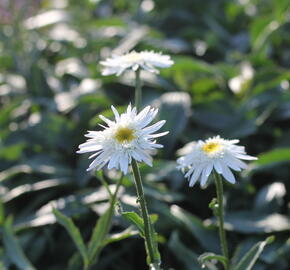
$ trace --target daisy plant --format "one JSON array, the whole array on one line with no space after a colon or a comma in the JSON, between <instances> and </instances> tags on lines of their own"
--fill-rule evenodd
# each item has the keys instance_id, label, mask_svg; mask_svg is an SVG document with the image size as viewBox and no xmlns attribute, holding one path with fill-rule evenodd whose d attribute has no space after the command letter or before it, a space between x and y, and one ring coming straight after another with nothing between
<instances>
[{"instance_id":1,"label":"daisy plant","mask_svg":"<svg viewBox=\"0 0 290 270\"><path fill-rule=\"evenodd\" d=\"M89 158L93 160L87 170L91 170L95 169L100 170L105 166L109 169L114 169L121 170L123 174L129 173L129 165L132 165L136 188L141 210L142 217L144 224L144 234L146 249L148 253L149 263L153 269L159 269L160 260L154 230L150 220L147 208L140 174L137 162L144 162L152 167L152 158L149 151L164 147L157 143L155 139L168 133L169 132L154 133L164 125L165 121L163 120L151 125L149 125L156 116L158 112L158 110L148 106L138 113L136 108L129 105L124 113L120 114L113 106L111 107L115 117L115 122L101 115L99 116L106 124L101 131L89 131L85 136L89 138L85 143L81 144L77 153L81 154L86 153L93 153Z\"/></svg>"},{"instance_id":2,"label":"daisy plant","mask_svg":"<svg viewBox=\"0 0 290 270\"><path fill-rule=\"evenodd\" d=\"M88 170L95 168L99 169L108 164L108 169L120 169L125 175L128 171L129 165L132 166L137 194L144 226L144 234L147 259L150 269L160 269L160 258L154 229L149 216L143 189L143 185L138 165L138 162L144 162L152 167L152 159L149 153L154 149L164 147L156 143L155 138L166 135L169 132L164 132L156 134L152 134L164 125L165 121L160 121L148 127L145 127L153 120L159 111L148 106L141 111L142 95L141 69L154 73L159 73L158 68L165 68L170 67L173 63L170 56L150 51L143 51L139 52L133 51L119 56L115 55L99 63L103 66L102 75L106 76L115 74L119 76L126 70L131 70L135 72L135 107L128 106L126 113L120 115L112 105L112 107L115 117L115 122L101 116L108 126L100 133L92 131L87 134L90 139L85 143L80 146L79 153L92 152L96 152L90 158L96 157L90 166ZM93 144L98 141L98 144Z\"/></svg>"},{"instance_id":3,"label":"daisy plant","mask_svg":"<svg viewBox=\"0 0 290 270\"><path fill-rule=\"evenodd\" d=\"M215 180L217 200L214 199L210 205L214 209L214 213L218 219L219 234L223 256L224 257L216 256L215 258L220 260L224 265L224 270L229 270L229 256L224 225L223 194L223 188L222 177L229 183L234 184L236 181L235 177L231 170L240 171L248 166L241 160L256 160L257 158L246 154L244 146L235 145L240 141L238 140L227 140L223 139L219 136L216 137L210 138L204 141L193 142L180 151L183 152L188 152L177 160L178 166L184 173L189 182L189 186L192 187L196 182L200 182L201 187L205 187L208 181L208 177L213 173Z\"/></svg>"}]
</instances>

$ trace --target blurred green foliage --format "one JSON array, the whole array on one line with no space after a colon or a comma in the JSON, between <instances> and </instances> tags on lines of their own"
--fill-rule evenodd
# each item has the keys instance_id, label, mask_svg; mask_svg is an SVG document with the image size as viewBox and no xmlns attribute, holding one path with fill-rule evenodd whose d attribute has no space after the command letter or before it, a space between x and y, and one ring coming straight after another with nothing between
<instances>
[{"instance_id":1,"label":"blurred green foliage","mask_svg":"<svg viewBox=\"0 0 290 270\"><path fill-rule=\"evenodd\" d=\"M123 53L133 49L161 51L172 56L176 64L157 75L142 73L144 84L144 104L152 104L160 108L160 118L168 120L165 128L171 134L159 140L166 146L155 159L153 168L141 166L150 213L157 213L159 217L155 224L160 240L160 248L164 269L199 270L198 256L205 251L220 253L217 230L208 205L215 193L212 184L204 191L198 187L190 188L175 165L176 151L186 143L218 134L226 138L239 138L249 154L261 157L240 175L237 185L226 185L226 221L231 254L236 262L258 241L262 241L270 234L277 237L273 244L266 246L253 270L289 269L290 231L289 193L290 155L290 0L224 0L216 1L186 0L173 1L157 0L130 1L122 0L15 1L0 5L0 23L0 187L1 201L0 222L1 226L0 269L15 269L74 270L81 269L81 260L73 243L52 213L53 208L72 218L85 242L88 243L96 221L108 208L109 196L98 177L85 172L89 162L86 156L76 156L77 146L83 142L86 130L98 129L98 113L110 117L109 105L114 104L121 110L133 99L133 75L129 71L120 77L101 77L98 62L114 53ZM144 245L135 233L125 231L130 223L122 217L122 212L136 210L136 200L132 178L129 174L124 180L124 187L119 195L119 209L114 217L111 239L100 255L97 263L92 269L104 270L133 269L146 269ZM222 266L210 260L204 265L213 270ZM117 176L107 171L112 187L116 184Z\"/></svg>"}]
</instances>

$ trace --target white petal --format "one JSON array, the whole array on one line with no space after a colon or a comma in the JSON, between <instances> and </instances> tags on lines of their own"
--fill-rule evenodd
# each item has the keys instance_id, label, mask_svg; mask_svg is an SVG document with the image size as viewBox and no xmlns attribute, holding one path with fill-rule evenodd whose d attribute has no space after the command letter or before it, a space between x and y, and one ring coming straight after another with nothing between
<instances>
[{"instance_id":1,"label":"white petal","mask_svg":"<svg viewBox=\"0 0 290 270\"><path fill-rule=\"evenodd\" d=\"M111 126L115 123L102 115L99 115L99 118L103 120L105 122L110 126Z\"/></svg>"},{"instance_id":2,"label":"white petal","mask_svg":"<svg viewBox=\"0 0 290 270\"><path fill-rule=\"evenodd\" d=\"M213 163L211 163L208 165L207 166L205 170L206 172L206 176L208 177L212 171L213 167Z\"/></svg>"},{"instance_id":3,"label":"white petal","mask_svg":"<svg viewBox=\"0 0 290 270\"><path fill-rule=\"evenodd\" d=\"M194 186L195 182L196 183L200 176L202 170L201 167L199 167L195 169L194 172L191 177L190 180L189 186L191 187Z\"/></svg>"},{"instance_id":4,"label":"white petal","mask_svg":"<svg viewBox=\"0 0 290 270\"><path fill-rule=\"evenodd\" d=\"M120 155L117 153L115 155L114 153L110 159L109 163L108 164L108 168L110 171L110 169L118 167L118 164Z\"/></svg>"},{"instance_id":5,"label":"white petal","mask_svg":"<svg viewBox=\"0 0 290 270\"><path fill-rule=\"evenodd\" d=\"M227 166L236 171L241 171L241 166L240 168L239 163L235 162L235 160L231 157L226 157L228 158L224 158L223 160Z\"/></svg>"},{"instance_id":6,"label":"white petal","mask_svg":"<svg viewBox=\"0 0 290 270\"><path fill-rule=\"evenodd\" d=\"M141 133L141 135L147 135L153 133L158 130L164 125L166 121L164 120L162 120L150 126L143 129Z\"/></svg>"},{"instance_id":7,"label":"white petal","mask_svg":"<svg viewBox=\"0 0 290 270\"><path fill-rule=\"evenodd\" d=\"M217 160L215 161L214 162L214 167L216 171L220 174L222 174L223 170L222 169L221 163Z\"/></svg>"},{"instance_id":8,"label":"white petal","mask_svg":"<svg viewBox=\"0 0 290 270\"><path fill-rule=\"evenodd\" d=\"M204 168L202 172L200 185L202 186L200 187L204 187L206 184L208 177L206 174L206 169Z\"/></svg>"},{"instance_id":9,"label":"white petal","mask_svg":"<svg viewBox=\"0 0 290 270\"><path fill-rule=\"evenodd\" d=\"M236 182L235 178L233 174L229 168L224 164L222 164L223 172L222 174L227 181L233 184Z\"/></svg>"},{"instance_id":10,"label":"white petal","mask_svg":"<svg viewBox=\"0 0 290 270\"><path fill-rule=\"evenodd\" d=\"M167 131L163 132L154 134L150 134L146 136L149 138L155 138L163 136L168 134L169 132L170 131Z\"/></svg>"},{"instance_id":11,"label":"white petal","mask_svg":"<svg viewBox=\"0 0 290 270\"><path fill-rule=\"evenodd\" d=\"M240 154L236 154L235 156L240 159L247 160L257 160L257 157L255 157L247 155Z\"/></svg>"},{"instance_id":12,"label":"white petal","mask_svg":"<svg viewBox=\"0 0 290 270\"><path fill-rule=\"evenodd\" d=\"M128 170L128 164L129 160L128 159L128 155L126 154L122 156L119 160L120 167L121 171L125 174L127 174Z\"/></svg>"},{"instance_id":13,"label":"white petal","mask_svg":"<svg viewBox=\"0 0 290 270\"><path fill-rule=\"evenodd\" d=\"M111 108L114 114L116 120L118 121L120 117L120 116L118 112L114 106L112 104Z\"/></svg>"}]
</instances>

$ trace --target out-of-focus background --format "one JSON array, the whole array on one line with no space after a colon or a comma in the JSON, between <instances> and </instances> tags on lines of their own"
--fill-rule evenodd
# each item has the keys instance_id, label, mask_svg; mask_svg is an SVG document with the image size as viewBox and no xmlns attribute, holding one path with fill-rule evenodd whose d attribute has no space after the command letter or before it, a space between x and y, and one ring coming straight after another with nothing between
<instances>
[{"instance_id":1,"label":"out-of-focus background","mask_svg":"<svg viewBox=\"0 0 290 270\"><path fill-rule=\"evenodd\" d=\"M144 95L143 104L150 104L160 108L159 118L168 120L165 128L171 134L159 140L166 147L155 156L154 167L141 166L150 213L156 213L160 216L155 225L160 235L160 247L164 269L189 270L201 269L196 258L205 251L219 253L219 241L214 219L208 205L215 193L214 185L210 184L207 189L191 188L176 167L177 150L192 140L203 139L219 134L225 138L239 138L249 154L260 157L258 161L251 163L248 170L236 175L239 181L234 185L225 185L226 207L226 221L231 254L236 262L254 243L271 235L277 236L275 242L267 246L253 270L289 269L290 237L289 205L290 177L290 4L289 0L221 0L217 1L185 0L174 1L156 0L131 1L121 0L56 0L52 1L30 0L0 0L0 176L1 212L0 267L11 270L22 269L31 264L37 269L46 270L81 269L81 262L74 245L64 228L57 224L51 211L52 205L74 220L87 243L96 221L108 206L108 196L97 175L85 172L89 162L86 155L76 155L77 146L83 142L86 130L99 130L99 113L112 118L110 105L114 104L121 112L134 98L134 74L126 72L121 76L101 77L100 60L135 49L160 51L171 56L175 63L171 68L161 70L159 75L142 72ZM143 241L137 235L111 244L104 248L97 263L92 269L105 270L127 270L146 269ZM125 179L111 233L120 233L130 225L119 215L122 210L137 210L132 175L127 175ZM116 174L107 172L112 186L116 180ZM209 269L218 269L218 265L213 262L208 264Z\"/></svg>"}]
</instances>

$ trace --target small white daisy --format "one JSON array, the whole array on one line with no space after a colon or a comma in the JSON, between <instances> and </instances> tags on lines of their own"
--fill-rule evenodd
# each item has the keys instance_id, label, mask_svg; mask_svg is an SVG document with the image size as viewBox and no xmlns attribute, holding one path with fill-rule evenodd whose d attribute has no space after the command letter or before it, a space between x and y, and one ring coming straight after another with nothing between
<instances>
[{"instance_id":1,"label":"small white daisy","mask_svg":"<svg viewBox=\"0 0 290 270\"><path fill-rule=\"evenodd\" d=\"M127 174L129 165L131 164L132 158L139 162L143 161L150 166L152 166L152 159L149 154L150 150L164 147L160 144L157 144L155 138L165 135L169 132L153 134L163 126L165 122L165 120L160 121L152 125L146 126L154 119L158 112L158 109L151 108L150 106L145 107L141 112L137 114L137 110L129 105L125 113L120 115L112 105L111 107L115 117L115 121L110 120L101 115L99 116L107 125L107 127L103 126L104 130L100 131L89 131L85 136L89 138L86 142L80 145L78 153L96 152L88 158L95 158L87 170L100 169L108 163L108 169L120 169L125 174Z\"/></svg>"},{"instance_id":2,"label":"small white daisy","mask_svg":"<svg viewBox=\"0 0 290 270\"><path fill-rule=\"evenodd\" d=\"M160 53L156 53L152 51L145 51L137 52L133 51L126 54L118 56L114 54L112 57L100 62L100 64L104 66L104 68L102 71L102 75L110 75L115 74L118 76L122 74L126 69L131 69L135 71L140 68L148 71L154 73L160 72L154 67L160 68L164 68L169 67L174 63L168 55L163 55Z\"/></svg>"},{"instance_id":3,"label":"small white daisy","mask_svg":"<svg viewBox=\"0 0 290 270\"><path fill-rule=\"evenodd\" d=\"M202 187L206 186L207 180L213 169L219 174L221 174L229 182L234 184L236 180L230 169L237 171L241 171L241 169L244 169L248 166L241 160L255 160L258 158L247 155L243 146L234 145L240 141L238 140L226 140L219 137L221 136L217 136L204 141L199 141L195 143L191 143L191 151L177 160L178 168L183 171L188 170L185 175L189 181L189 186L193 186L199 179Z\"/></svg>"}]
</instances>

